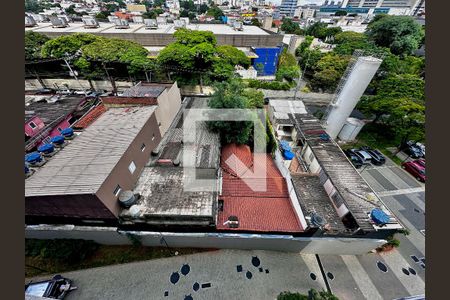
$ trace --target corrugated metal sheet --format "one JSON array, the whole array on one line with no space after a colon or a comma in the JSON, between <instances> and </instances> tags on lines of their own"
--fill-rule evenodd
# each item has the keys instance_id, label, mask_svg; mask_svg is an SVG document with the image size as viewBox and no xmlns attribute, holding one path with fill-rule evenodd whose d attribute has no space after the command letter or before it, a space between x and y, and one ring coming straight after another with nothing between
<instances>
[{"instance_id":1,"label":"corrugated metal sheet","mask_svg":"<svg viewBox=\"0 0 450 300\"><path fill-rule=\"evenodd\" d=\"M134 108L111 108L100 117L68 145L53 157L32 176L25 181L25 196L63 195L78 194L91 194L95 193L120 159L135 137L146 123L155 110L156 106Z\"/></svg>"}]
</instances>

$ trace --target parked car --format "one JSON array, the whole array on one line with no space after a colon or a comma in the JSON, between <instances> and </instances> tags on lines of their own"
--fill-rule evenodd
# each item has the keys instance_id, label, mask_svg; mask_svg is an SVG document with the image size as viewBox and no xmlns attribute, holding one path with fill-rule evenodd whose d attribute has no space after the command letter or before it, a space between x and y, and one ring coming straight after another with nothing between
<instances>
[{"instance_id":1,"label":"parked car","mask_svg":"<svg viewBox=\"0 0 450 300\"><path fill-rule=\"evenodd\" d=\"M344 150L345 155L347 156L355 168L360 168L363 164L361 159L355 154L350 150Z\"/></svg>"},{"instance_id":2,"label":"parked car","mask_svg":"<svg viewBox=\"0 0 450 300\"><path fill-rule=\"evenodd\" d=\"M424 154L420 146L416 145L417 144L413 141L408 141L404 147L403 146L404 150L403 151L407 154L413 158L420 158L424 156Z\"/></svg>"},{"instance_id":3,"label":"parked car","mask_svg":"<svg viewBox=\"0 0 450 300\"><path fill-rule=\"evenodd\" d=\"M410 162L405 162L402 164L402 168L404 169L412 175L418 180L424 182L425 182L426 178L425 172L425 168L415 161L408 161Z\"/></svg>"},{"instance_id":4,"label":"parked car","mask_svg":"<svg viewBox=\"0 0 450 300\"><path fill-rule=\"evenodd\" d=\"M372 159L372 158L367 151L363 150L353 149L349 150L352 151L355 155L361 159L361 161L363 164L367 164L371 163Z\"/></svg>"},{"instance_id":5,"label":"parked car","mask_svg":"<svg viewBox=\"0 0 450 300\"><path fill-rule=\"evenodd\" d=\"M425 145L421 143L416 143L415 145L419 147L421 150L423 154L423 157L425 157Z\"/></svg>"},{"instance_id":6,"label":"parked car","mask_svg":"<svg viewBox=\"0 0 450 300\"><path fill-rule=\"evenodd\" d=\"M72 285L72 280L71 280L60 275L55 275L52 279L36 282L31 282L25 285L25 295L26 295L56 299L63 299L71 291L78 288Z\"/></svg>"},{"instance_id":7,"label":"parked car","mask_svg":"<svg viewBox=\"0 0 450 300\"><path fill-rule=\"evenodd\" d=\"M422 158L420 159L415 160L416 163L425 168L425 159Z\"/></svg>"},{"instance_id":8,"label":"parked car","mask_svg":"<svg viewBox=\"0 0 450 300\"><path fill-rule=\"evenodd\" d=\"M371 161L373 164L378 166L383 165L386 161L386 160L382 153L379 151L375 149L372 149L368 147L361 147L360 150L365 151L370 155L372 160Z\"/></svg>"}]
</instances>

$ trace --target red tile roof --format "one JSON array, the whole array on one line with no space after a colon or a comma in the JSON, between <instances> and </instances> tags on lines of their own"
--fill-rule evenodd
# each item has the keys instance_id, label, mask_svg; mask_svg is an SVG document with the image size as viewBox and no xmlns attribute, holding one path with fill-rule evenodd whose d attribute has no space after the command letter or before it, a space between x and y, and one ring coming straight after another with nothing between
<instances>
[{"instance_id":1,"label":"red tile roof","mask_svg":"<svg viewBox=\"0 0 450 300\"><path fill-rule=\"evenodd\" d=\"M222 230L242 230L266 232L301 232L303 231L291 206L289 198L268 198L246 197L224 197L224 210L218 214L217 229ZM239 228L228 228L228 225L223 225L231 215L238 217L239 223Z\"/></svg>"},{"instance_id":2,"label":"red tile roof","mask_svg":"<svg viewBox=\"0 0 450 300\"><path fill-rule=\"evenodd\" d=\"M106 111L107 109L102 103L91 110L85 115L76 122L73 127L77 129L83 129L87 127L92 123Z\"/></svg>"},{"instance_id":3,"label":"red tile roof","mask_svg":"<svg viewBox=\"0 0 450 300\"><path fill-rule=\"evenodd\" d=\"M231 144L226 146L222 149L221 160L221 165L223 173L222 190L222 194L220 198L224 200L223 210L218 213L217 229L222 230L238 230L272 232L283 232L290 233L303 231L291 203L285 179L281 174L270 155L266 154L255 154L254 159L249 147L245 145L239 145ZM266 164L266 171L264 175L259 177L243 179L236 175L247 174L249 168L252 173L255 167ZM243 163L243 167L235 171L236 162L231 167L225 162L233 153ZM229 228L227 224L223 225L229 216L237 216L239 221L239 228ZM266 191L255 191L250 188L248 182L252 187L255 185L259 186L266 185Z\"/></svg>"}]
</instances>

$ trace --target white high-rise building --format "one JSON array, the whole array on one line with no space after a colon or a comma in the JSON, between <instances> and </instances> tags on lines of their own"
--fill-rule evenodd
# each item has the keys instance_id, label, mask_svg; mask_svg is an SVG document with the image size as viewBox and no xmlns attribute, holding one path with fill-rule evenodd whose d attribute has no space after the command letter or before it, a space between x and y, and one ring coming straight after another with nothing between
<instances>
[{"instance_id":1,"label":"white high-rise building","mask_svg":"<svg viewBox=\"0 0 450 300\"><path fill-rule=\"evenodd\" d=\"M282 15L292 17L293 17L297 8L300 4L299 4L301 0L282 0L280 7L279 5L279 9L280 15Z\"/></svg>"},{"instance_id":2,"label":"white high-rise building","mask_svg":"<svg viewBox=\"0 0 450 300\"><path fill-rule=\"evenodd\" d=\"M425 0L343 0L341 7L343 8L347 8L351 7L356 8L389 8L389 14L398 15L411 15L415 12L417 7L425 7Z\"/></svg>"}]
</instances>

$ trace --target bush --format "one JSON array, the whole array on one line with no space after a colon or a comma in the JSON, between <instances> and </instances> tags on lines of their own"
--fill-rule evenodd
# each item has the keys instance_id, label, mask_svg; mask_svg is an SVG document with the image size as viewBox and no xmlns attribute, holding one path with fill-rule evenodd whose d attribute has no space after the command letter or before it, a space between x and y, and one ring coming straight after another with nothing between
<instances>
[{"instance_id":1,"label":"bush","mask_svg":"<svg viewBox=\"0 0 450 300\"><path fill-rule=\"evenodd\" d=\"M310 289L308 292L308 295L300 294L301 293L282 292L282 293L278 295L277 300L339 300L336 296L331 293L327 291L320 291L320 292L314 289Z\"/></svg>"},{"instance_id":2,"label":"bush","mask_svg":"<svg viewBox=\"0 0 450 300\"><path fill-rule=\"evenodd\" d=\"M248 81L248 86L251 88L261 89L278 90L288 90L292 87L290 83L285 82L273 81L272 82L266 81L262 81L254 79L252 79Z\"/></svg>"},{"instance_id":3,"label":"bush","mask_svg":"<svg viewBox=\"0 0 450 300\"><path fill-rule=\"evenodd\" d=\"M91 255L97 250L99 245L93 241L73 239L58 239L48 240L26 239L25 248L25 255L34 257L39 256L43 258L51 258L65 261L70 264L78 263L87 257Z\"/></svg>"}]
</instances>

